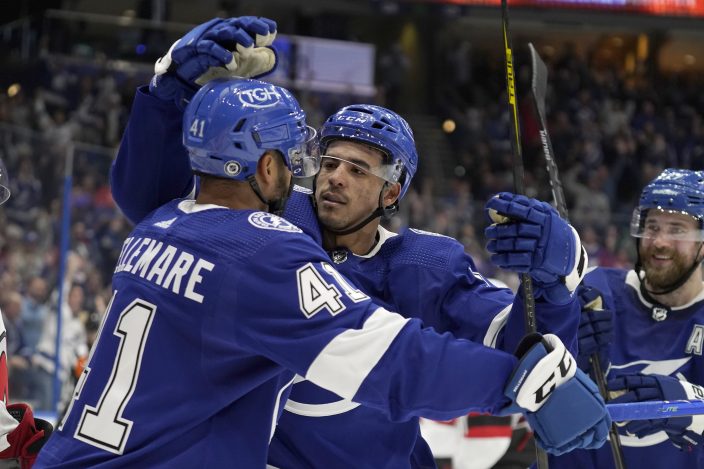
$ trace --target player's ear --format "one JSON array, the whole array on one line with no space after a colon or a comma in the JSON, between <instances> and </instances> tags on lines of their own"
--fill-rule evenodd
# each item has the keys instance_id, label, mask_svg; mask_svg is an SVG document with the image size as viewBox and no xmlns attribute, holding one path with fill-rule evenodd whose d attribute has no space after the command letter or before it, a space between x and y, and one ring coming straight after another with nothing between
<instances>
[{"instance_id":1,"label":"player's ear","mask_svg":"<svg viewBox=\"0 0 704 469\"><path fill-rule=\"evenodd\" d=\"M275 168L276 162L274 158L275 155L271 151L267 151L259 158L257 165L257 176L263 183L267 183L270 179L274 177Z\"/></svg>"},{"instance_id":2,"label":"player's ear","mask_svg":"<svg viewBox=\"0 0 704 469\"><path fill-rule=\"evenodd\" d=\"M382 203L384 207L388 207L398 200L400 194L401 186L399 183L388 183L388 181L385 185L383 199Z\"/></svg>"}]
</instances>

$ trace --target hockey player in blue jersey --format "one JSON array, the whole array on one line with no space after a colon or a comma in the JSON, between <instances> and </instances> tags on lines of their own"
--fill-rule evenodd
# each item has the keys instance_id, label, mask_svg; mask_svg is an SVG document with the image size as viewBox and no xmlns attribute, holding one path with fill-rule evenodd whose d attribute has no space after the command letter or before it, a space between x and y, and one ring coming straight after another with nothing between
<instances>
[{"instance_id":1,"label":"hockey player in blue jersey","mask_svg":"<svg viewBox=\"0 0 704 469\"><path fill-rule=\"evenodd\" d=\"M415 173L417 156L411 130L399 115L377 106L360 105L347 107L327 120L320 134L326 151L318 181L318 206L326 245L339 269L377 302L410 317L420 317L429 326L487 345L512 351L523 334L522 313L509 315L511 309L522 309L520 298L514 306L511 291L494 287L476 273L474 265L459 243L449 238L412 230L398 236L379 227L379 215L393 212ZM392 423L384 413L346 400L304 381L296 384L271 445L270 462L283 467L399 467L433 465L432 456L419 435L417 419ZM114 195L124 212L135 221L141 220L157 203L188 194L194 183L179 154L185 153L172 143L180 113L169 96L161 96L158 85L138 91L133 113L112 173ZM569 261L558 267L563 275L579 268L577 239L548 206L523 198L505 195L492 201L492 206L519 218L531 212L546 230L539 242L544 245L550 235L550 223L556 237L566 244ZM551 285L546 282L538 305L540 330L555 331L573 347L578 318L567 287L553 275ZM284 214L309 234L320 241L321 233L308 192L298 187L292 193ZM497 260L510 269L518 261L525 270L526 266L519 253L497 252ZM504 244L513 242L516 234L495 234ZM504 379L491 375L482 378L485 383Z\"/></svg>"},{"instance_id":2,"label":"hockey player in blue jersey","mask_svg":"<svg viewBox=\"0 0 704 469\"><path fill-rule=\"evenodd\" d=\"M194 172L202 178L197 199L176 199L151 212L126 239L113 276L113 298L68 412L39 455L36 467L212 467L265 468L270 440L296 375L354 402L377 409L392 421L405 421L417 414L441 420L462 415L472 409L494 412L525 412L547 449L557 454L578 447L598 447L604 440L610 418L594 384L576 366L576 362L557 336L533 334L522 340L515 355L423 328L421 320L405 318L375 303L333 267L325 251L298 227L270 212L280 208L288 196L292 175L305 176L317 170L318 160L306 147L313 135L296 100L286 89L252 79L210 80L190 100L183 117L183 138ZM477 377L492 373L502 379L476 385ZM561 416L567 411L574 416L566 426Z\"/></svg>"},{"instance_id":3,"label":"hockey player in blue jersey","mask_svg":"<svg viewBox=\"0 0 704 469\"><path fill-rule=\"evenodd\" d=\"M581 293L585 307L580 333L580 365L589 371L588 355L599 352L608 379L607 383L615 402L632 402L658 400L704 399L704 361L701 356L704 349L704 281L701 268L704 250L704 172L679 169L667 169L644 188L631 222L631 234L636 238L637 262L634 270L597 268L587 274L583 282L586 287ZM682 469L704 468L704 452L701 447L704 440L704 416L687 417L619 423L620 439L627 468ZM615 467L607 444L598 451L577 451L551 460L551 468L601 469Z\"/></svg>"}]
</instances>

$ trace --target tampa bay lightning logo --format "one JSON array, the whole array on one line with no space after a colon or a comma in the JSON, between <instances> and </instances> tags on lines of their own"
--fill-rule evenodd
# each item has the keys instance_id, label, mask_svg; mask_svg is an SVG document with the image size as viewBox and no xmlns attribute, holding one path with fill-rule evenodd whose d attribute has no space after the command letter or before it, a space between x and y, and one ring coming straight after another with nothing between
<instances>
[{"instance_id":1,"label":"tampa bay lightning logo","mask_svg":"<svg viewBox=\"0 0 704 469\"><path fill-rule=\"evenodd\" d=\"M302 230L293 224L282 218L270 213L264 212L256 212L249 215L248 220L252 225L258 228L295 233L302 233Z\"/></svg>"}]
</instances>

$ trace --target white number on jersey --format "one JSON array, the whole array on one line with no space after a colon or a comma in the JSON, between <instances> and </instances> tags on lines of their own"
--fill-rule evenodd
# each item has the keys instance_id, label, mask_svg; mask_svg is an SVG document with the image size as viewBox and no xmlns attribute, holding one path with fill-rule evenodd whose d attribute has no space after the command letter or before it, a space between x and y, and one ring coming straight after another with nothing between
<instances>
[{"instance_id":1,"label":"white number on jersey","mask_svg":"<svg viewBox=\"0 0 704 469\"><path fill-rule=\"evenodd\" d=\"M331 265L323 262L321 264L324 270L332 276L338 283L343 289L347 295L352 301L356 303L369 299L369 297L364 293L361 290L353 288L339 272Z\"/></svg>"},{"instance_id":2,"label":"white number on jersey","mask_svg":"<svg viewBox=\"0 0 704 469\"><path fill-rule=\"evenodd\" d=\"M336 315L346 308L340 299L341 295L338 285L351 300L356 303L370 299L367 295L354 287L327 262L320 263L323 270L333 278L336 283L330 283L326 282L318 269L311 262L297 270L297 279L299 302L299 306L305 317L310 318L323 309L327 309L332 316Z\"/></svg>"},{"instance_id":3,"label":"white number on jersey","mask_svg":"<svg viewBox=\"0 0 704 469\"><path fill-rule=\"evenodd\" d=\"M133 422L123 418L122 414L132 395L136 386L145 345L157 306L137 298L120 313L114 333L121 341L116 355L111 374L96 406L85 406L74 437L86 443L116 454L122 454L126 444ZM79 397L87 373L85 373L78 384L75 399ZM97 347L97 341L92 347Z\"/></svg>"},{"instance_id":4,"label":"white number on jersey","mask_svg":"<svg viewBox=\"0 0 704 469\"><path fill-rule=\"evenodd\" d=\"M297 270L297 279L299 302L299 306L304 315L309 319L323 309L327 309L330 314L334 316L346 308L340 299L341 293L335 285L327 283L311 262Z\"/></svg>"}]
</instances>

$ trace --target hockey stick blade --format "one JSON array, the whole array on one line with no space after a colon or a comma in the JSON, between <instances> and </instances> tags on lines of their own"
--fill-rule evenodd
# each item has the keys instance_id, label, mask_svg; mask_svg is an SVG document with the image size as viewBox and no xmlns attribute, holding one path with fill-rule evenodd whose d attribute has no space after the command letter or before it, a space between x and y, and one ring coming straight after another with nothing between
<instances>
[{"instance_id":1,"label":"hockey stick blade","mask_svg":"<svg viewBox=\"0 0 704 469\"><path fill-rule=\"evenodd\" d=\"M613 421L642 420L689 416L704 414L704 400L698 400L688 401L684 400L680 401L648 401L628 403L607 404L607 409Z\"/></svg>"},{"instance_id":2,"label":"hockey stick blade","mask_svg":"<svg viewBox=\"0 0 704 469\"><path fill-rule=\"evenodd\" d=\"M539 130L542 148L547 170L549 174L549 180L556 207L562 218L568 219L568 216L562 183L559 177L557 166L554 157L554 153L547 127L545 115L545 105L547 90L547 67L539 55L532 43L528 44L530 50L532 67L531 95L539 123Z\"/></svg>"}]
</instances>

